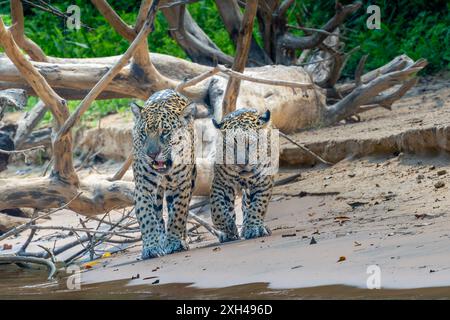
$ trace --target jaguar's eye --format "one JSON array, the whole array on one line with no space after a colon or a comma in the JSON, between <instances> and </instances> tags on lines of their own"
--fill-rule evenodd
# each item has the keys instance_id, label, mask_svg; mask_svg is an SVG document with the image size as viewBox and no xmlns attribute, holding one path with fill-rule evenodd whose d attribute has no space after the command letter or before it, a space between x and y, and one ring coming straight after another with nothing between
<instances>
[{"instance_id":1,"label":"jaguar's eye","mask_svg":"<svg viewBox=\"0 0 450 320\"><path fill-rule=\"evenodd\" d=\"M168 142L170 138L170 135L167 133L162 133L160 136L160 141L164 143Z\"/></svg>"}]
</instances>

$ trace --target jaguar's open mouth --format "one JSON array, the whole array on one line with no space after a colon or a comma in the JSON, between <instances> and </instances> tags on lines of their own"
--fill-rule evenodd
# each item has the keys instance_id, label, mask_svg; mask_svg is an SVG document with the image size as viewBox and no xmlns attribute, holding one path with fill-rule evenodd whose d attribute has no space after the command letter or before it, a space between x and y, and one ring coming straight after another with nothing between
<instances>
[{"instance_id":1,"label":"jaguar's open mouth","mask_svg":"<svg viewBox=\"0 0 450 320\"><path fill-rule=\"evenodd\" d=\"M151 164L152 168L156 171L160 173L164 173L168 171L171 167L172 165L172 161L169 159L170 160L162 161L153 160Z\"/></svg>"}]
</instances>

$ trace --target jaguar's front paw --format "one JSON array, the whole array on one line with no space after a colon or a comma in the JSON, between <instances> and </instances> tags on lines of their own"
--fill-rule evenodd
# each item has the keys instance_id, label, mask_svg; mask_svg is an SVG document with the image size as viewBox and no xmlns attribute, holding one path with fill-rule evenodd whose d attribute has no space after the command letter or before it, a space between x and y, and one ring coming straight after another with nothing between
<instances>
[{"instance_id":1,"label":"jaguar's front paw","mask_svg":"<svg viewBox=\"0 0 450 320\"><path fill-rule=\"evenodd\" d=\"M178 238L174 238L170 239L167 239L164 248L165 254L169 254L182 251L188 250L188 246L186 242L184 240L176 239Z\"/></svg>"},{"instance_id":2,"label":"jaguar's front paw","mask_svg":"<svg viewBox=\"0 0 450 320\"><path fill-rule=\"evenodd\" d=\"M143 260L149 259L157 257L162 256L165 254L163 249L158 245L154 246L144 246L142 250L142 254L141 256Z\"/></svg>"},{"instance_id":3,"label":"jaguar's front paw","mask_svg":"<svg viewBox=\"0 0 450 320\"><path fill-rule=\"evenodd\" d=\"M263 225L253 225L251 226L244 226L241 231L242 238L249 239L261 237L272 235L271 234L271 232L269 228Z\"/></svg>"},{"instance_id":4,"label":"jaguar's front paw","mask_svg":"<svg viewBox=\"0 0 450 320\"><path fill-rule=\"evenodd\" d=\"M222 243L223 243L231 241L239 240L239 235L236 233L227 233L219 231L218 234L218 238L221 244Z\"/></svg>"}]
</instances>

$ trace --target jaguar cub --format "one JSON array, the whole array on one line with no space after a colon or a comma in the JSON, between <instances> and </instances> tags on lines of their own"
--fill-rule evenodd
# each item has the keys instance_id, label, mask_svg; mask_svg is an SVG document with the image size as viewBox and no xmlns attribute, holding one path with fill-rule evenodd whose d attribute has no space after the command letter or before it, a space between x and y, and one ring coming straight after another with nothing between
<instances>
[{"instance_id":1,"label":"jaguar cub","mask_svg":"<svg viewBox=\"0 0 450 320\"><path fill-rule=\"evenodd\" d=\"M240 109L229 114L219 123L213 119L213 124L220 132L216 154L216 161L214 165L214 175L210 199L212 219L213 223L221 232L219 240L223 242L239 239L239 235L236 225L235 198L238 193L242 193L243 226L241 230L241 236L247 239L270 235L270 230L264 225L264 220L272 193L274 178L270 168L271 164L267 155L270 153L270 110L261 115L255 109Z\"/></svg>"},{"instance_id":2,"label":"jaguar cub","mask_svg":"<svg viewBox=\"0 0 450 320\"><path fill-rule=\"evenodd\" d=\"M141 230L143 243L142 258L146 259L188 249L185 241L186 233L186 222L188 215L188 207L191 199L196 173L193 148L194 142L193 122L195 107L187 98L173 90L164 90L154 94L148 99L143 107L131 105L135 120L133 132L133 151L134 157L133 168L135 184L135 211ZM163 196L167 203L168 219L166 228L163 216Z\"/></svg>"}]
</instances>

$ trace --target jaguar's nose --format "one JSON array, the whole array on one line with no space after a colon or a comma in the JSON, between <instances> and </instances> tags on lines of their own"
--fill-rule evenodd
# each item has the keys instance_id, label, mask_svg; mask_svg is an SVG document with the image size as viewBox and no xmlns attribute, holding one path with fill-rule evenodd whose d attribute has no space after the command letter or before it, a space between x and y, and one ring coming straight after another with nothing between
<instances>
[{"instance_id":1,"label":"jaguar's nose","mask_svg":"<svg viewBox=\"0 0 450 320\"><path fill-rule=\"evenodd\" d=\"M150 158L155 159L160 155L160 150L159 150L155 152L147 152L147 154Z\"/></svg>"},{"instance_id":2,"label":"jaguar's nose","mask_svg":"<svg viewBox=\"0 0 450 320\"><path fill-rule=\"evenodd\" d=\"M160 146L150 144L147 148L146 152L149 157L153 159L155 159L160 155L161 151L161 150Z\"/></svg>"}]
</instances>

